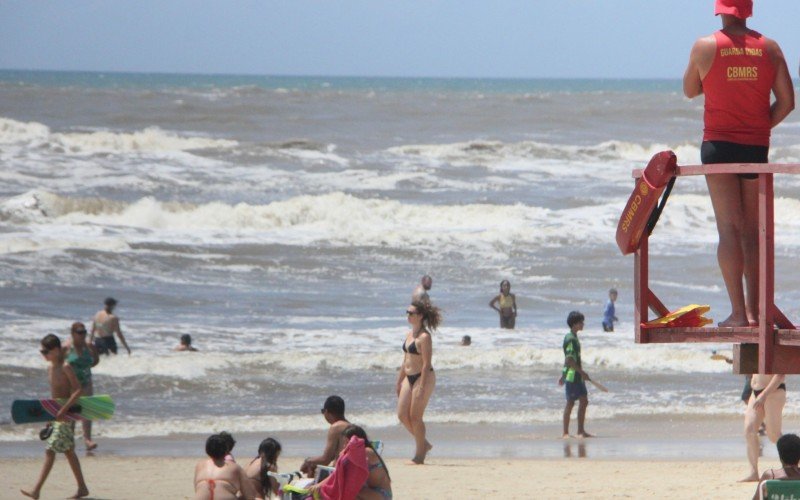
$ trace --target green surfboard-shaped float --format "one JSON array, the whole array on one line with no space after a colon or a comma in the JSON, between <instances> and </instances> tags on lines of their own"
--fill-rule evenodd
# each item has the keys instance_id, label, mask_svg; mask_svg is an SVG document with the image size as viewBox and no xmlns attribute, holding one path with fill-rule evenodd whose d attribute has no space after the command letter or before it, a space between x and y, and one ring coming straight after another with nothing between
<instances>
[{"instance_id":1,"label":"green surfboard-shaped float","mask_svg":"<svg viewBox=\"0 0 800 500\"><path fill-rule=\"evenodd\" d=\"M56 415L66 400L42 399L35 400L15 400L12 404L12 419L16 424L54 421ZM107 395L90 396L80 397L76 404L72 406L65 416L69 420L77 421L82 420L103 420L111 418L115 410L115 404L111 397Z\"/></svg>"}]
</instances>

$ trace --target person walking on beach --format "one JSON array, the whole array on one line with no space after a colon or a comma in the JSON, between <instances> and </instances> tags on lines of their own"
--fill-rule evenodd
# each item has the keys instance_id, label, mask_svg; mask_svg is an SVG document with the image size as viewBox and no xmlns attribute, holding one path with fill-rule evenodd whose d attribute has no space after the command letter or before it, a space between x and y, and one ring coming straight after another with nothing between
<instances>
[{"instance_id":1,"label":"person walking on beach","mask_svg":"<svg viewBox=\"0 0 800 500\"><path fill-rule=\"evenodd\" d=\"M514 329L517 315L517 307L514 293L510 293L511 285L507 279L500 282L500 293L490 301L489 306L499 313L500 321L500 328L507 329Z\"/></svg>"},{"instance_id":2,"label":"person walking on beach","mask_svg":"<svg viewBox=\"0 0 800 500\"><path fill-rule=\"evenodd\" d=\"M591 380L589 376L582 368L581 359L581 349L578 334L584 327L584 315L577 311L571 311L568 316L567 321L570 331L564 338L562 347L565 357L564 367L558 385L565 385L566 403L563 415L563 439L569 438L569 427L572 411L575 401L578 401L578 437L594 437L585 431L585 420L588 403L588 393L585 381Z\"/></svg>"},{"instance_id":3,"label":"person walking on beach","mask_svg":"<svg viewBox=\"0 0 800 500\"><path fill-rule=\"evenodd\" d=\"M225 457L228 452L228 444L223 436L216 434L207 438L205 450L209 458L199 461L196 466L194 476L195 500L238 500L237 492L241 492L244 499L251 500L256 497L256 493L245 476L244 470L234 462L225 461Z\"/></svg>"},{"instance_id":4,"label":"person walking on beach","mask_svg":"<svg viewBox=\"0 0 800 500\"><path fill-rule=\"evenodd\" d=\"M753 391L750 397L745 412L744 429L747 448L747 455L750 467L749 474L741 482L758 481L758 459L760 450L759 441L759 431L762 421L766 424L766 434L770 441L775 443L781 435L782 429L782 413L786 400L786 394L785 375L754 374L751 381Z\"/></svg>"},{"instance_id":5,"label":"person walking on beach","mask_svg":"<svg viewBox=\"0 0 800 500\"><path fill-rule=\"evenodd\" d=\"M330 425L327 435L326 444L322 455L306 458L300 468L301 472L305 473L308 477L312 477L318 465L326 466L335 460L340 450L340 437L342 433L350 424L345 417L345 403L343 399L335 394L327 398L321 410L322 415Z\"/></svg>"},{"instance_id":6,"label":"person walking on beach","mask_svg":"<svg viewBox=\"0 0 800 500\"><path fill-rule=\"evenodd\" d=\"M416 302L429 301L430 299L428 292L432 289L432 277L428 275L424 275L421 279L420 283L413 290L412 294L411 303Z\"/></svg>"},{"instance_id":7,"label":"person walking on beach","mask_svg":"<svg viewBox=\"0 0 800 500\"><path fill-rule=\"evenodd\" d=\"M127 351L130 356L131 352L121 331L119 318L113 314L117 301L110 297L105 299L104 304L104 309L97 312L93 319L90 342L93 342L99 354L117 354L117 345L113 334L116 334Z\"/></svg>"},{"instance_id":8,"label":"person walking on beach","mask_svg":"<svg viewBox=\"0 0 800 500\"><path fill-rule=\"evenodd\" d=\"M432 363L432 342L431 333L437 329L441 322L441 311L428 301L414 302L407 308L406 313L411 329L406 335L402 344L404 355L396 384L398 399L397 411L399 420L415 440L415 454L409 464L422 465L432 446L426 438L426 427L423 421L424 413L435 387L436 379Z\"/></svg>"},{"instance_id":9,"label":"person walking on beach","mask_svg":"<svg viewBox=\"0 0 800 500\"><path fill-rule=\"evenodd\" d=\"M747 27L746 19L752 15L753 0L716 0L715 13L722 16L722 29L709 36L698 39L693 46L683 80L684 93L688 99L705 94L704 134L701 149L702 164L731 163L767 163L771 130L794 109L794 91L783 53L776 42ZM756 325L758 321L758 186L756 174L713 174L706 177L719 234L717 257L731 305L731 315L718 324L724 327ZM770 105L771 94L775 95L775 101Z\"/></svg>"},{"instance_id":10,"label":"person walking on beach","mask_svg":"<svg viewBox=\"0 0 800 500\"><path fill-rule=\"evenodd\" d=\"M65 412L74 405L82 393L81 386L75 373L70 365L65 359L65 354L59 338L52 334L48 334L41 341L40 353L50 364L48 371L48 377L51 389L51 398L56 399L65 399L66 401L55 416L47 442L45 460L36 484L30 491L21 490L22 494L31 498L38 499L42 488L54 464L56 453L63 453L67 459L78 486L78 491L70 498L81 498L89 495L89 491L83 476L79 460L74 450L74 422L65 420Z\"/></svg>"},{"instance_id":11,"label":"person walking on beach","mask_svg":"<svg viewBox=\"0 0 800 500\"><path fill-rule=\"evenodd\" d=\"M611 288L608 293L609 300L608 301L605 308L602 323L604 332L614 332L614 322L619 321L615 314L615 302L617 299L618 294L617 289Z\"/></svg>"},{"instance_id":12,"label":"person walking on beach","mask_svg":"<svg viewBox=\"0 0 800 500\"><path fill-rule=\"evenodd\" d=\"M94 395L91 368L99 364L99 357L95 349L91 344L87 342L87 330L84 324L80 322L74 322L71 327L71 340L65 344L64 349L67 353L66 360L70 365L75 373L82 390L82 396L90 396ZM92 421L87 419L81 421L86 450L90 451L96 448L97 444L91 440Z\"/></svg>"}]
</instances>

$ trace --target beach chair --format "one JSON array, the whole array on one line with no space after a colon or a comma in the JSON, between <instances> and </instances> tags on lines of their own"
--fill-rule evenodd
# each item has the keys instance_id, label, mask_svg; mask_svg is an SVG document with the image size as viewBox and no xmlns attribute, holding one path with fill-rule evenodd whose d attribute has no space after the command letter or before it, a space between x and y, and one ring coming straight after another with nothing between
<instances>
[{"instance_id":1,"label":"beach chair","mask_svg":"<svg viewBox=\"0 0 800 500\"><path fill-rule=\"evenodd\" d=\"M287 473L281 473L267 472L268 476L275 479L279 485L279 498L282 500L300 500L306 498L308 495L308 491L302 487L307 485L294 485L290 484L294 479L301 480L303 475L299 472Z\"/></svg>"},{"instance_id":2,"label":"beach chair","mask_svg":"<svg viewBox=\"0 0 800 500\"><path fill-rule=\"evenodd\" d=\"M759 483L759 498L763 500L800 500L800 480L766 480Z\"/></svg>"}]
</instances>

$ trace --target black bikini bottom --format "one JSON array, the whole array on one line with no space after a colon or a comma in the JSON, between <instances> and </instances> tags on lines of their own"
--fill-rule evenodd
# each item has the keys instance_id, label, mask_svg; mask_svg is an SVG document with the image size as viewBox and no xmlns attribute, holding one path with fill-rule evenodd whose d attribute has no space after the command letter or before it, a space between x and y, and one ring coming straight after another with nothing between
<instances>
[{"instance_id":1,"label":"black bikini bottom","mask_svg":"<svg viewBox=\"0 0 800 500\"><path fill-rule=\"evenodd\" d=\"M763 392L763 388L762 390L753 390L753 394L754 394L756 398ZM786 391L786 387L785 383L781 383L778 387L777 389L781 389L785 391Z\"/></svg>"},{"instance_id":2,"label":"black bikini bottom","mask_svg":"<svg viewBox=\"0 0 800 500\"><path fill-rule=\"evenodd\" d=\"M420 373L412 375L407 375L407 378L412 388L416 381L420 378L422 373L420 371ZM430 371L433 372L433 368L431 368Z\"/></svg>"}]
</instances>

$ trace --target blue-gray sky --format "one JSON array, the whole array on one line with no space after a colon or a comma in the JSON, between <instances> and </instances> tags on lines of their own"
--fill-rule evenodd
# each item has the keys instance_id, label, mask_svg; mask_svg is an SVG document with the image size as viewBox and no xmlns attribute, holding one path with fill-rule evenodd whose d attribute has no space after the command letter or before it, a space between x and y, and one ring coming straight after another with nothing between
<instances>
[{"instance_id":1,"label":"blue-gray sky","mask_svg":"<svg viewBox=\"0 0 800 500\"><path fill-rule=\"evenodd\" d=\"M304 75L496 77L680 78L693 40L718 28L719 20L713 16L713 0L285 0L281 1L99 0L44 1L36 0L0 0L0 69L20 69ZM755 15L749 25L780 42L795 78L800 51L800 0L756 0Z\"/></svg>"}]
</instances>

